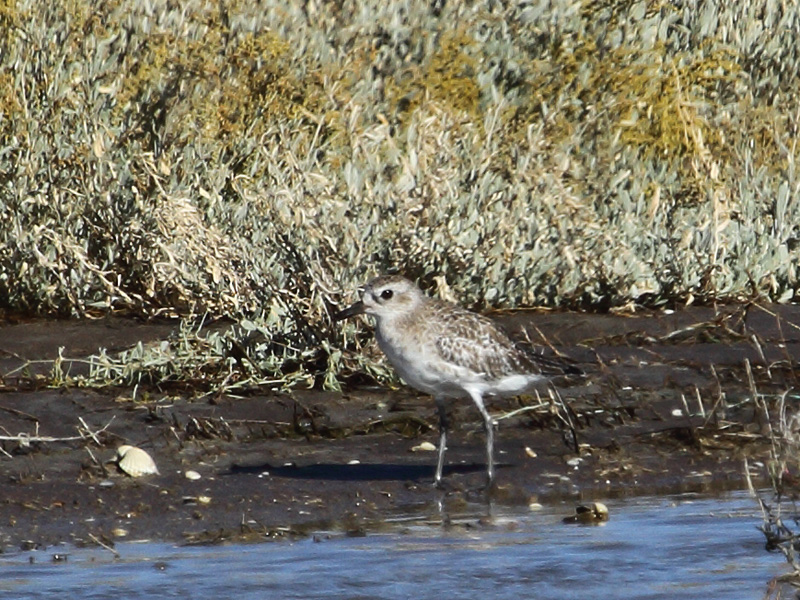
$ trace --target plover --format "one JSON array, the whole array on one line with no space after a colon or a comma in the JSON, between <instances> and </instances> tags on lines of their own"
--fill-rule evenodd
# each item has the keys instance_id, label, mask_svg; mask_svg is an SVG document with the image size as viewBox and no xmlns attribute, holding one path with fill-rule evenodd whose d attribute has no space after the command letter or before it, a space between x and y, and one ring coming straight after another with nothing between
<instances>
[{"instance_id":1,"label":"plover","mask_svg":"<svg viewBox=\"0 0 800 600\"><path fill-rule=\"evenodd\" d=\"M581 374L580 370L559 359L551 359L527 352L516 344L489 318L456 305L427 297L414 283L401 276L389 275L375 278L366 285L361 300L333 316L335 321L362 314L374 317L378 344L400 376L407 384L434 397L439 414L439 449L435 480L437 487L441 484L447 434L446 404L448 399L470 396L482 415L486 434L487 472L490 486L494 480L494 423L484 404L484 396L515 396L530 390L545 378L562 374Z\"/></svg>"}]
</instances>

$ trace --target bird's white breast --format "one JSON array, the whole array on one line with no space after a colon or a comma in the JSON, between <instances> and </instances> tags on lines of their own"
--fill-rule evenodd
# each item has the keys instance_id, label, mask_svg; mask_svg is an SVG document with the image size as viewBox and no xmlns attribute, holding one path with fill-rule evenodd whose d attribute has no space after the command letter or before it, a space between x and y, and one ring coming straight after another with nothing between
<instances>
[{"instance_id":1,"label":"bird's white breast","mask_svg":"<svg viewBox=\"0 0 800 600\"><path fill-rule=\"evenodd\" d=\"M400 376L406 383L419 390L429 394L453 397L459 397L467 394L469 390L475 390L482 394L488 394L504 396L523 393L542 377L532 374L510 374L494 380L488 379L486 374L475 370L443 359L431 340L409 328L396 327L392 321L377 323L376 336L379 346Z\"/></svg>"},{"instance_id":2,"label":"bird's white breast","mask_svg":"<svg viewBox=\"0 0 800 600\"><path fill-rule=\"evenodd\" d=\"M445 363L438 357L429 344L406 331L401 331L388 324L379 324L376 330L376 338L380 347L402 379L408 384L421 391L434 395L460 396L465 394L464 388L459 382L462 377L469 374L455 372L452 366Z\"/></svg>"}]
</instances>

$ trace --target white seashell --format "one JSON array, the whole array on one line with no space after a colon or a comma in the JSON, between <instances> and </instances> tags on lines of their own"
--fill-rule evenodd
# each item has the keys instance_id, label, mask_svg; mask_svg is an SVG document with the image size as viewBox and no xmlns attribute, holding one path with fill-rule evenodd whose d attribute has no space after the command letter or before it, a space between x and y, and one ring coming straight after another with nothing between
<instances>
[{"instance_id":1,"label":"white seashell","mask_svg":"<svg viewBox=\"0 0 800 600\"><path fill-rule=\"evenodd\" d=\"M411 448L411 452L426 451L436 451L437 447L430 442L425 441L418 445Z\"/></svg>"},{"instance_id":2,"label":"white seashell","mask_svg":"<svg viewBox=\"0 0 800 600\"><path fill-rule=\"evenodd\" d=\"M126 445L122 445L117 450L117 465L122 471L132 477L137 477L154 474L159 474L156 464L150 455L145 451L137 447Z\"/></svg>"},{"instance_id":3,"label":"white seashell","mask_svg":"<svg viewBox=\"0 0 800 600\"><path fill-rule=\"evenodd\" d=\"M531 458L535 458L538 456L536 452L532 449L531 448L526 446L525 448L525 452L527 456Z\"/></svg>"},{"instance_id":4,"label":"white seashell","mask_svg":"<svg viewBox=\"0 0 800 600\"><path fill-rule=\"evenodd\" d=\"M185 472L185 477L190 480L198 480L202 478L201 474L196 471L192 470L190 470Z\"/></svg>"}]
</instances>

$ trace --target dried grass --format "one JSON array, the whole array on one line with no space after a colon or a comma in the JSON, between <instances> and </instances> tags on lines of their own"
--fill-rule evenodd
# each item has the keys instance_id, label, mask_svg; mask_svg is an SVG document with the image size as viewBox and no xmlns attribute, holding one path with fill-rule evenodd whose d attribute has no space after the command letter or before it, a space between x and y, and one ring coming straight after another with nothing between
<instances>
[{"instance_id":1,"label":"dried grass","mask_svg":"<svg viewBox=\"0 0 800 600\"><path fill-rule=\"evenodd\" d=\"M248 351L261 380L336 386L339 372L365 368L384 380L388 375L372 354L361 355L354 325L340 333L329 321L329 309L350 299L353 290L372 274L398 268L433 289L441 281L472 307L542 305L592 309L754 299L786 302L796 298L800 211L796 173L800 47L796 42L800 11L796 5L759 0L731 5L721 2L639 2L559 0L548 4L389 2L207 2L75 2L56 4L19 0L0 9L5 37L0 44L0 300L7 310L92 317L110 311L181 315L191 330L199 315L226 316L251 325L265 340ZM216 334L192 344L168 340L168 350L141 350L157 368L122 378L196 377L205 369L230 382L229 339ZM121 372L131 368L136 349L113 359ZM197 364L189 375L174 370Z\"/></svg>"}]
</instances>

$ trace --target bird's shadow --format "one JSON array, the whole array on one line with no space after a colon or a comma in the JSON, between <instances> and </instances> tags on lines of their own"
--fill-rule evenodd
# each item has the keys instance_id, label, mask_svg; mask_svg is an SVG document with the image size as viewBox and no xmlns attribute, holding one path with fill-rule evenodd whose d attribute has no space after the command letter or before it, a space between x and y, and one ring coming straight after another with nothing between
<instances>
[{"instance_id":1,"label":"bird's shadow","mask_svg":"<svg viewBox=\"0 0 800 600\"><path fill-rule=\"evenodd\" d=\"M302 466L290 465L276 466L266 463L258 465L231 465L228 475L260 475L267 472L272 477L280 477L295 479L343 481L411 481L433 480L434 469L426 465L419 465L384 463L365 463L353 464L321 463ZM463 474L486 470L483 464L457 464L443 468L443 476L450 474Z\"/></svg>"}]
</instances>

